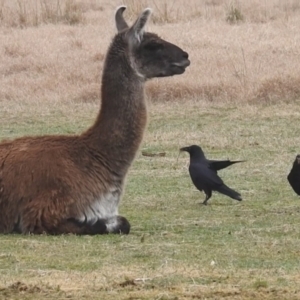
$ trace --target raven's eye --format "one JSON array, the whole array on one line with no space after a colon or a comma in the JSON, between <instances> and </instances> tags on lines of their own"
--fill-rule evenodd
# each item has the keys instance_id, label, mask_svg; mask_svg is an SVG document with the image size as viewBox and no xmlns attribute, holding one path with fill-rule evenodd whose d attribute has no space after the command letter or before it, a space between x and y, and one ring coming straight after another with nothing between
<instances>
[{"instance_id":1,"label":"raven's eye","mask_svg":"<svg viewBox=\"0 0 300 300\"><path fill-rule=\"evenodd\" d=\"M163 48L163 45L160 43L155 42L151 42L146 44L145 44L144 48L151 51L155 51Z\"/></svg>"}]
</instances>

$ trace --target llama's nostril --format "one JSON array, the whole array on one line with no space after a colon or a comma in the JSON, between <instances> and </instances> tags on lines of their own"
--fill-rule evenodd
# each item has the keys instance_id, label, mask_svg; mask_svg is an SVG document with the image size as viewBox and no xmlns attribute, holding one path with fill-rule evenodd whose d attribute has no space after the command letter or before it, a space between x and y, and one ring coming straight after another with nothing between
<instances>
[{"instance_id":1,"label":"llama's nostril","mask_svg":"<svg viewBox=\"0 0 300 300\"><path fill-rule=\"evenodd\" d=\"M187 52L183 52L183 58L188 59L189 56Z\"/></svg>"}]
</instances>

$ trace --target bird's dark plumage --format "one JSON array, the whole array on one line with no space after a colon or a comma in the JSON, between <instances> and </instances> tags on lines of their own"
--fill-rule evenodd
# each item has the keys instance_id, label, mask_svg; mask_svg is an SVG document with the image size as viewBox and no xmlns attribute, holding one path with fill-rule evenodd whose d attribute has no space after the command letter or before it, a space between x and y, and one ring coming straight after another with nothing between
<instances>
[{"instance_id":1,"label":"bird's dark plumage","mask_svg":"<svg viewBox=\"0 0 300 300\"><path fill-rule=\"evenodd\" d=\"M231 165L236 163L243 162L245 161L243 160L236 161L224 160L220 161L216 160L208 160L211 168L216 171L218 171L222 169L226 168Z\"/></svg>"},{"instance_id":2,"label":"bird's dark plumage","mask_svg":"<svg viewBox=\"0 0 300 300\"><path fill-rule=\"evenodd\" d=\"M300 155L298 154L294 162L291 170L287 178L289 182L289 183L295 192L296 194L300 195Z\"/></svg>"},{"instance_id":3,"label":"bird's dark plumage","mask_svg":"<svg viewBox=\"0 0 300 300\"><path fill-rule=\"evenodd\" d=\"M196 145L181 148L180 151L187 151L190 155L190 162L189 171L192 181L198 190L205 191L206 197L203 203L205 206L212 195L212 191L217 191L234 199L240 201L242 200L241 195L237 192L226 186L220 177L218 176L217 171L227 167L235 163L241 162L243 161L238 161L222 160L224 161L210 160L206 159L204 153L200 147Z\"/></svg>"}]
</instances>

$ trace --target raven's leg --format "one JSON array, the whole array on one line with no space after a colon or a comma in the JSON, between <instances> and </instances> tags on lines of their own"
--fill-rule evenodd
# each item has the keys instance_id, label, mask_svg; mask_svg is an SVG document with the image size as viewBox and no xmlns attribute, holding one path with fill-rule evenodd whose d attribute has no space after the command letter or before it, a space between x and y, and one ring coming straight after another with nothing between
<instances>
[{"instance_id":1,"label":"raven's leg","mask_svg":"<svg viewBox=\"0 0 300 300\"><path fill-rule=\"evenodd\" d=\"M208 200L210 199L212 195L212 191L210 190L204 190L204 191L206 195L205 199L202 204L205 205L207 205Z\"/></svg>"}]
</instances>

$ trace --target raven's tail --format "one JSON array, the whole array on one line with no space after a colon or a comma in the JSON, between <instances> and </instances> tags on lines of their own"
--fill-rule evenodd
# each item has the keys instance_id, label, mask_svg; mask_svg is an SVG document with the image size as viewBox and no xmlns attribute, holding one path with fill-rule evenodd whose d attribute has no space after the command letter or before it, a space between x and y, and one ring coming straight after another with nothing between
<instances>
[{"instance_id":1,"label":"raven's tail","mask_svg":"<svg viewBox=\"0 0 300 300\"><path fill-rule=\"evenodd\" d=\"M224 184L222 186L217 189L217 191L234 199L240 201L242 200L241 195L241 194L235 191Z\"/></svg>"}]
</instances>

